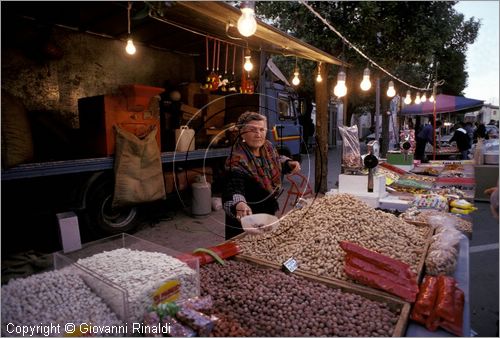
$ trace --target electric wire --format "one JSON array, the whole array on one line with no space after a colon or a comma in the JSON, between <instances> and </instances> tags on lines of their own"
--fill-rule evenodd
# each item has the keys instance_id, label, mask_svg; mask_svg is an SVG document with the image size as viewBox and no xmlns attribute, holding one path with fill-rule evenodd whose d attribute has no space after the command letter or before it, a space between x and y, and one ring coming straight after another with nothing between
<instances>
[{"instance_id":1,"label":"electric wire","mask_svg":"<svg viewBox=\"0 0 500 338\"><path fill-rule=\"evenodd\" d=\"M373 65L386 74L395 80L401 83L410 88L423 91L429 91L429 88L418 87L410 84L401 79L394 75L374 61L356 46L352 43L346 38L325 19L316 11L304 0L299 0L299 2L307 8L312 13L319 19L331 30L335 33L341 38L343 42L347 44L368 61Z\"/></svg>"}]
</instances>

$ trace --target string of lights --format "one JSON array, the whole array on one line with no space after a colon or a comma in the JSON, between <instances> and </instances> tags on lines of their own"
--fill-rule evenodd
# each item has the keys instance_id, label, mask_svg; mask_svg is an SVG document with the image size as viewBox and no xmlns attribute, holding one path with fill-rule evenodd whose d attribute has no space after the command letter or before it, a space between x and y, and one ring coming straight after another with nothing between
<instances>
[{"instance_id":1,"label":"string of lights","mask_svg":"<svg viewBox=\"0 0 500 338\"><path fill-rule=\"evenodd\" d=\"M408 83L394 75L384 68L375 62L356 46L352 43L346 38L325 19L316 11L304 0L299 0L299 2L305 6L312 13L326 25L326 26L340 37L344 43L348 45L352 48L373 65L392 78L410 88L417 90L424 91L424 92L432 90L432 88L424 88L415 86Z\"/></svg>"}]
</instances>

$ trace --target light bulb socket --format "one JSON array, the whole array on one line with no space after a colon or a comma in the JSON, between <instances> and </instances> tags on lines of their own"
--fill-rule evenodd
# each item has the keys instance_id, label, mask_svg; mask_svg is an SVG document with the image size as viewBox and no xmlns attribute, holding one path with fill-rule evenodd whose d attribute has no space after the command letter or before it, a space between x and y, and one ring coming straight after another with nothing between
<instances>
[{"instance_id":1,"label":"light bulb socket","mask_svg":"<svg viewBox=\"0 0 500 338\"><path fill-rule=\"evenodd\" d=\"M255 1L242 1L240 5L240 10L243 12L244 9L249 10L249 9L253 11L254 13L255 9Z\"/></svg>"},{"instance_id":2,"label":"light bulb socket","mask_svg":"<svg viewBox=\"0 0 500 338\"><path fill-rule=\"evenodd\" d=\"M337 81L340 82L344 82L345 84L346 78L346 74L344 70L342 69L340 69L337 76Z\"/></svg>"}]
</instances>

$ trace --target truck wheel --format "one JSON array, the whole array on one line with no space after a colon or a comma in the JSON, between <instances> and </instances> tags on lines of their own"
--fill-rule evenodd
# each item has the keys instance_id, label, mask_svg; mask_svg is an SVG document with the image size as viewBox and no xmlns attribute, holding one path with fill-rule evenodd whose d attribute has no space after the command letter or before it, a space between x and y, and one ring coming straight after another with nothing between
<instances>
[{"instance_id":1,"label":"truck wheel","mask_svg":"<svg viewBox=\"0 0 500 338\"><path fill-rule=\"evenodd\" d=\"M138 208L136 207L112 208L114 184L111 178L97 182L87 196L86 211L87 224L93 233L99 236L106 235L112 235L124 232L129 232L135 229L140 223Z\"/></svg>"}]
</instances>

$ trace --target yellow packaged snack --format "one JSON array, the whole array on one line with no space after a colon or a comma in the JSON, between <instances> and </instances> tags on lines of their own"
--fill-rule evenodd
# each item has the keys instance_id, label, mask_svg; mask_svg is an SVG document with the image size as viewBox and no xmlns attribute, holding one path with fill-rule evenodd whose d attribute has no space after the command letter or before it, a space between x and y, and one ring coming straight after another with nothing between
<instances>
[{"instance_id":1,"label":"yellow packaged snack","mask_svg":"<svg viewBox=\"0 0 500 338\"><path fill-rule=\"evenodd\" d=\"M478 209L476 208L472 207L474 208L469 209L451 208L450 212L452 213L461 214L467 215L468 214Z\"/></svg>"},{"instance_id":2,"label":"yellow packaged snack","mask_svg":"<svg viewBox=\"0 0 500 338\"><path fill-rule=\"evenodd\" d=\"M473 204L462 199L458 199L460 200L453 200L450 204L450 206L454 208L465 209L473 209L474 207L474 205Z\"/></svg>"}]
</instances>

